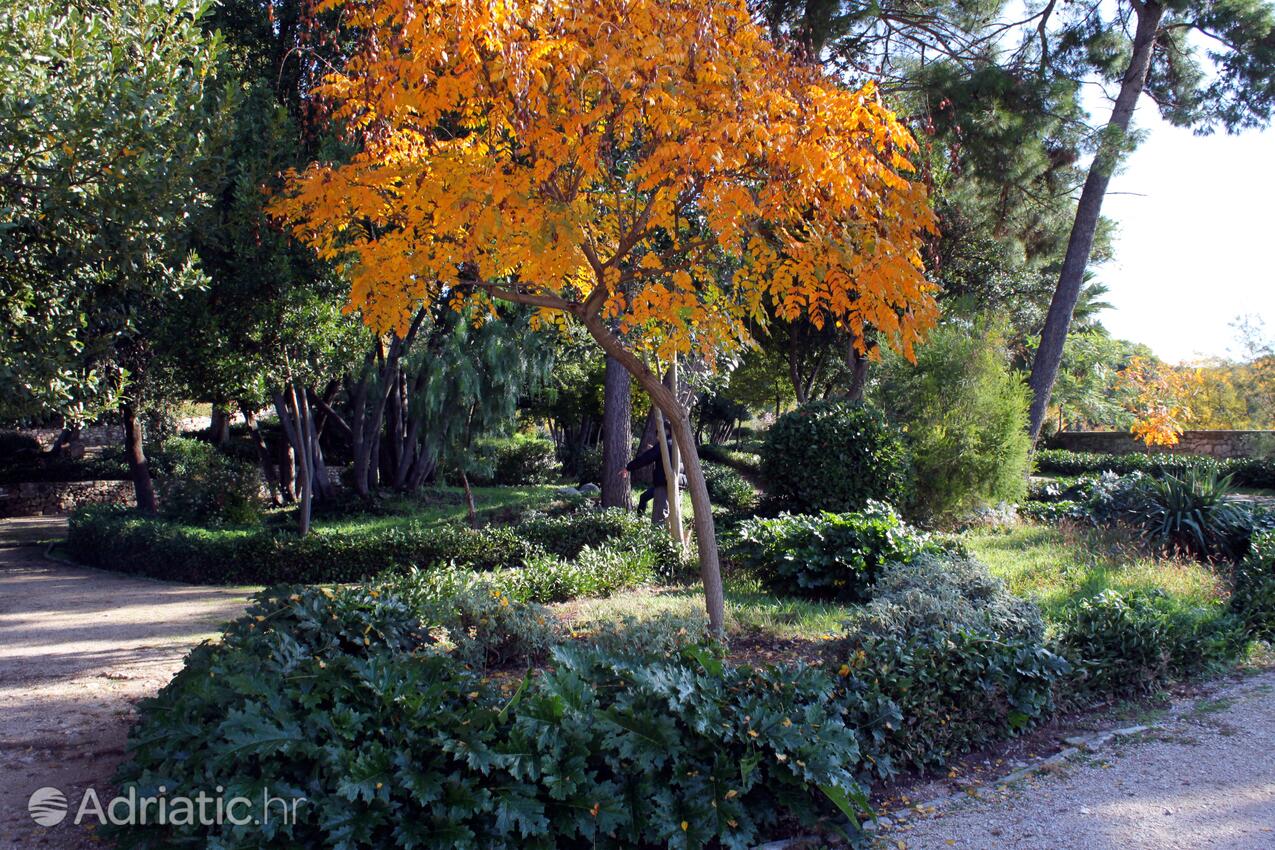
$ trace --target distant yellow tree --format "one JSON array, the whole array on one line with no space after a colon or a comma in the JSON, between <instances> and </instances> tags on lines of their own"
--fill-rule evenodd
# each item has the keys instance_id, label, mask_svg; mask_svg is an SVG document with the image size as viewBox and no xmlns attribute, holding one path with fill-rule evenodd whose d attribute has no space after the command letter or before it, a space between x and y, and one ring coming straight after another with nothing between
<instances>
[{"instance_id":1,"label":"distant yellow tree","mask_svg":"<svg viewBox=\"0 0 1275 850\"><path fill-rule=\"evenodd\" d=\"M326 0L362 40L344 68L328 78L321 92L360 147L346 165L315 165L292 177L272 209L324 257L341 262L352 282L350 305L378 330L403 330L415 305L439 300L491 310L491 298L533 306L541 323L581 322L601 347L629 370L669 420L686 468L710 621L722 628L723 601L712 515L687 411L661 383L656 364L690 351L706 357L749 344L748 325L763 325L771 302L783 317L842 323L860 340L873 336L909 355L937 315L933 287L924 277L919 248L935 224L923 183L904 178L916 142L869 85L855 92L769 43L740 0Z\"/></svg>"},{"instance_id":2,"label":"distant yellow tree","mask_svg":"<svg viewBox=\"0 0 1275 850\"><path fill-rule=\"evenodd\" d=\"M1126 395L1128 408L1135 418L1131 431L1135 437L1149 446L1171 446L1177 444L1182 433L1193 418L1193 404L1203 385L1202 370L1192 367L1177 367L1146 357L1134 356L1120 375L1120 384Z\"/></svg>"}]
</instances>

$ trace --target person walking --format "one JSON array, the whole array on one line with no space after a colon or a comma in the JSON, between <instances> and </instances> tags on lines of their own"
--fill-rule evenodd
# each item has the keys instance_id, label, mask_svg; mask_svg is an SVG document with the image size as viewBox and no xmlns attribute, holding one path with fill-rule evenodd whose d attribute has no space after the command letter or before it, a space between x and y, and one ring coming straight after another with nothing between
<instances>
[{"instance_id":1,"label":"person walking","mask_svg":"<svg viewBox=\"0 0 1275 850\"><path fill-rule=\"evenodd\" d=\"M636 455L618 474L622 477L627 477L634 472L653 465L651 486L640 495L637 511L642 514L648 502L652 502L652 523L658 527L666 522L669 513L667 480L661 454L660 445L656 444ZM673 442L671 436L666 439L670 459L673 455ZM666 424L666 431L670 428Z\"/></svg>"}]
</instances>

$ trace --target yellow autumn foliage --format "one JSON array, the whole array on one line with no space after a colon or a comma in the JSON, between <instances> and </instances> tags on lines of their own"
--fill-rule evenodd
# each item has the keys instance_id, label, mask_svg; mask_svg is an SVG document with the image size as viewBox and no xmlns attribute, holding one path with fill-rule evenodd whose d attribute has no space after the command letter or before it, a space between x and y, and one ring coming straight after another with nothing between
<instances>
[{"instance_id":1,"label":"yellow autumn foliage","mask_svg":"<svg viewBox=\"0 0 1275 850\"><path fill-rule=\"evenodd\" d=\"M742 0L325 0L361 38L359 48L319 91L360 147L346 164L317 164L291 176L270 210L322 256L340 262L351 280L350 305L378 330L403 330L416 304L444 299L460 308L502 298L536 306L541 322L596 316L625 333L626 344L663 358L693 350L704 355L748 343L748 328L765 322L769 303L784 317L843 322L862 341L868 329L907 355L936 319L935 288L923 275L920 245L935 224L923 183L908 178L916 143L871 85L852 91L770 43Z\"/></svg>"}]
</instances>

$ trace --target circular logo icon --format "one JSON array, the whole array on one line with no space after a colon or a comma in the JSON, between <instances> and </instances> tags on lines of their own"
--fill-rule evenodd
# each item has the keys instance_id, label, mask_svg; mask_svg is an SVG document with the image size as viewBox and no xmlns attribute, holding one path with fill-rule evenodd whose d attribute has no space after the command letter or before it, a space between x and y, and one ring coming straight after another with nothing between
<instances>
[{"instance_id":1,"label":"circular logo icon","mask_svg":"<svg viewBox=\"0 0 1275 850\"><path fill-rule=\"evenodd\" d=\"M50 787L43 787L36 790L30 797L28 803L28 810L34 821L41 826L48 827L56 826L64 820L67 814L67 801L63 792L56 788Z\"/></svg>"}]
</instances>

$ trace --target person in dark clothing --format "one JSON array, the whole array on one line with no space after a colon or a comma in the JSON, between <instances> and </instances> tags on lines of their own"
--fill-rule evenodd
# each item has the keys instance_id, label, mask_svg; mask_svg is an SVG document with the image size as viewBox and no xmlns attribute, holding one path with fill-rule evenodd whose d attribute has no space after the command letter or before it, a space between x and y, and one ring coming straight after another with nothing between
<instances>
[{"instance_id":1,"label":"person in dark clothing","mask_svg":"<svg viewBox=\"0 0 1275 850\"><path fill-rule=\"evenodd\" d=\"M651 486L640 495L637 512L642 513L647 503L652 501L652 523L661 526L668 518L668 498L667 479L658 443L634 457L619 474L626 478L631 473L653 465ZM673 452L673 442L670 436L667 440L668 451L671 459Z\"/></svg>"}]
</instances>

